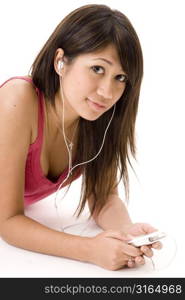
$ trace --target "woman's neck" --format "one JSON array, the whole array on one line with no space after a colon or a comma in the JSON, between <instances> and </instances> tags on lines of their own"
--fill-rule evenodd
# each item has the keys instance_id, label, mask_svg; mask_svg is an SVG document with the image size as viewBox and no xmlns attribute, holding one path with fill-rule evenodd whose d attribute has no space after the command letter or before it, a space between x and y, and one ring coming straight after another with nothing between
<instances>
[{"instance_id":1,"label":"woman's neck","mask_svg":"<svg viewBox=\"0 0 185 300\"><path fill-rule=\"evenodd\" d=\"M58 95L56 93L55 100L55 109L53 106L50 101L46 101L47 124L48 129L52 132L52 135L56 135L61 134L61 132L63 124L63 119L62 121L63 115L63 108L62 101ZM76 133L78 131L76 130L78 126L80 117L72 111L72 109L65 102L64 105L64 129L66 133L72 133L75 129ZM69 136L72 134L68 134Z\"/></svg>"}]
</instances>

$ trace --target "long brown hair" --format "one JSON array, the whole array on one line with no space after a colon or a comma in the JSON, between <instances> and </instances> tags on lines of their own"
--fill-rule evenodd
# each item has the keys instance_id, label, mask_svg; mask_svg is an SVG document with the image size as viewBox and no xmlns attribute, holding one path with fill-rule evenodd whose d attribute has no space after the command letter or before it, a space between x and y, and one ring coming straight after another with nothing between
<instances>
[{"instance_id":1,"label":"long brown hair","mask_svg":"<svg viewBox=\"0 0 185 300\"><path fill-rule=\"evenodd\" d=\"M55 95L60 86L59 78L54 68L54 61L55 53L58 48L62 48L69 63L79 55L92 52L103 48L110 44L114 44L118 53L122 67L128 76L124 92L117 102L114 117L107 133L103 149L97 158L90 163L83 166L82 171L82 180L81 195L78 210L78 216L83 210L87 200L92 194L94 198L94 203L91 214L93 214L95 207L100 210L104 205L108 196L112 190L122 179L124 184L127 201L129 197L129 183L127 163L132 166L130 160L130 154L136 159L135 125L141 84L143 73L143 58L140 43L137 35L132 25L127 17L121 12L117 10L113 10L105 5L85 5L75 10L65 17L56 28L39 53L33 63L31 74L34 83L43 93L46 99L55 107ZM80 118L76 163L87 161L96 155L101 145L104 133L112 114L112 108L95 121L90 121ZM77 167L74 173L78 171Z\"/></svg>"}]
</instances>

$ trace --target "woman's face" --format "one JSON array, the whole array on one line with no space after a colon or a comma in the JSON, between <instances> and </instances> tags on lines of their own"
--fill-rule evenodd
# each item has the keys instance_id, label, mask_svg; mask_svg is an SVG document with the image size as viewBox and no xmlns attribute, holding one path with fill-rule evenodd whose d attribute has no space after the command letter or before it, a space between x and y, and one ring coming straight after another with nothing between
<instances>
[{"instance_id":1,"label":"woman's face","mask_svg":"<svg viewBox=\"0 0 185 300\"><path fill-rule=\"evenodd\" d=\"M67 106L68 112L71 111L71 114L82 117L87 120L95 120L112 107L120 98L124 91L126 85L125 81L126 79L126 75L121 65L116 49L113 45L109 45L101 51L80 55L69 65L65 63L61 73L62 81L61 79L65 106Z\"/></svg>"}]
</instances>

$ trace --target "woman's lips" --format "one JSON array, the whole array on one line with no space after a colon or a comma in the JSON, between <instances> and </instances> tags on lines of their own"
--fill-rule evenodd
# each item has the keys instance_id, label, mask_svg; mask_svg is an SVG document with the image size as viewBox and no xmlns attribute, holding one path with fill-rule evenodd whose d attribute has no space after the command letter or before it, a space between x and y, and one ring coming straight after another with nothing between
<instances>
[{"instance_id":1,"label":"woman's lips","mask_svg":"<svg viewBox=\"0 0 185 300\"><path fill-rule=\"evenodd\" d=\"M93 101L88 98L87 99L88 103L90 106L91 107L97 111L104 110L105 108L105 106L99 104Z\"/></svg>"}]
</instances>

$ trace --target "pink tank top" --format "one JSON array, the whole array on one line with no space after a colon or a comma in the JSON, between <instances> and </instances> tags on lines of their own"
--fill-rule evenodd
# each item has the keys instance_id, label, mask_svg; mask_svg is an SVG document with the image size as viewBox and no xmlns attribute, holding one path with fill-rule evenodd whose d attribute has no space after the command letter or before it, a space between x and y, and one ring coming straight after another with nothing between
<instances>
[{"instance_id":1,"label":"pink tank top","mask_svg":"<svg viewBox=\"0 0 185 300\"><path fill-rule=\"evenodd\" d=\"M66 177L68 172L68 168L62 172L62 173L55 182L49 180L43 173L40 162L40 157L43 140L44 118L44 96L42 92L34 85L31 78L20 76L15 76L17 77L12 77L5 81L0 87L1 87L7 82L12 79L22 79L27 81L31 83L34 87L38 96L39 105L38 114L38 135L34 143L30 144L26 162L25 173L25 183L24 200L25 206L29 205L44 198L57 191L58 187L63 181ZM79 171L74 178L75 181L80 175ZM66 186L67 182L62 186L62 187Z\"/></svg>"}]
</instances>

